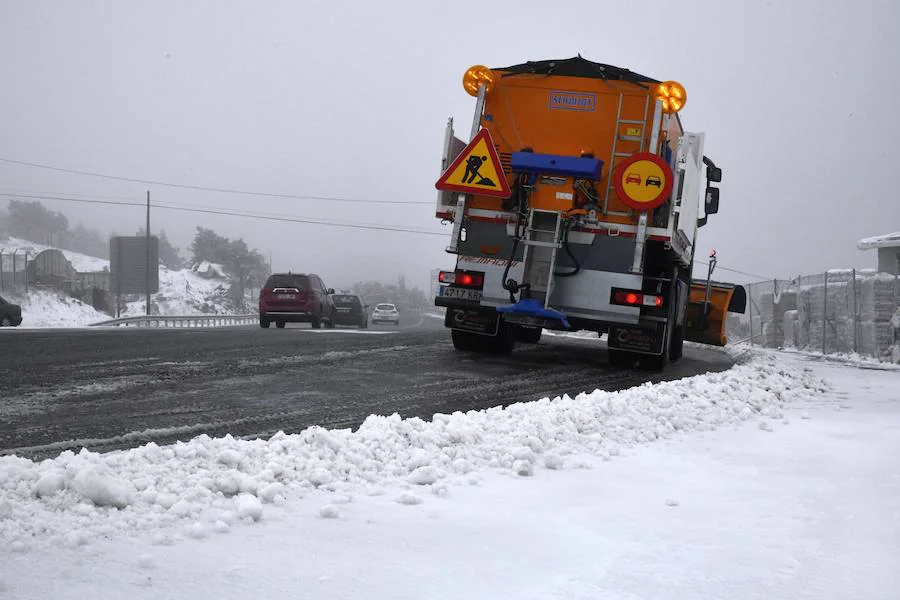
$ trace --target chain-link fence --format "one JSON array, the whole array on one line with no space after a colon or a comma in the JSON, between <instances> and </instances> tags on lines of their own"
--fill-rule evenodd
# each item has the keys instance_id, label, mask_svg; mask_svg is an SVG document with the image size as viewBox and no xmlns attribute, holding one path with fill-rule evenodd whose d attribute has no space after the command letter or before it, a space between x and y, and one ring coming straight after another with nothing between
<instances>
[{"instance_id":1,"label":"chain-link fence","mask_svg":"<svg viewBox=\"0 0 900 600\"><path fill-rule=\"evenodd\" d=\"M791 280L773 280L745 284L748 295L748 306L745 314L729 321L729 337L731 341L747 340L765 347L787 347L825 353L854 353L900 363L900 277L871 270L832 270L825 273L799 276Z\"/></svg>"}]
</instances>

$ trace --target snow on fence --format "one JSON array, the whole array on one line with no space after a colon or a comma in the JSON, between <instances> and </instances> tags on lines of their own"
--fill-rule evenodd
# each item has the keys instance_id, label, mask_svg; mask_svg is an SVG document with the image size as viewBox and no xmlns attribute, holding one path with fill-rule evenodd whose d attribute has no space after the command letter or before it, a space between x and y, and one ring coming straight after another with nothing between
<instances>
[{"instance_id":1,"label":"snow on fence","mask_svg":"<svg viewBox=\"0 0 900 600\"><path fill-rule=\"evenodd\" d=\"M820 274L799 276L791 280L773 280L747 284L748 312L735 327L744 330L732 335L733 340L742 337L766 347L787 347L824 353L854 353L900 363L900 279L896 275L856 269L850 270L832 270Z\"/></svg>"}]
</instances>

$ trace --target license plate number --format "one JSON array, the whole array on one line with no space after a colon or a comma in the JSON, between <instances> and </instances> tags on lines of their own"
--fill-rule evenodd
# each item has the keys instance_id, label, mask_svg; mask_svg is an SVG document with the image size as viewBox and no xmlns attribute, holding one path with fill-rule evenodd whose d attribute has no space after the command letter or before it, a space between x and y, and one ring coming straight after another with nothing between
<instances>
[{"instance_id":1,"label":"license plate number","mask_svg":"<svg viewBox=\"0 0 900 600\"><path fill-rule=\"evenodd\" d=\"M296 296L293 294L279 294L276 296L280 299L295 299Z\"/></svg>"},{"instance_id":2,"label":"license plate number","mask_svg":"<svg viewBox=\"0 0 900 600\"><path fill-rule=\"evenodd\" d=\"M480 302L483 293L479 290L474 290L462 288L448 287L443 287L441 290L441 297L459 299L476 302Z\"/></svg>"}]
</instances>

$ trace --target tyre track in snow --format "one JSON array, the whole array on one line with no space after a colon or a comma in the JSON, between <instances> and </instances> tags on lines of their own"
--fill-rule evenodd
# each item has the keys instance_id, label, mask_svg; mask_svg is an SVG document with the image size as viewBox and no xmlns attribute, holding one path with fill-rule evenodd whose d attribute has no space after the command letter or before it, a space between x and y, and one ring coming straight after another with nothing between
<instances>
[{"instance_id":1,"label":"tyre track in snow","mask_svg":"<svg viewBox=\"0 0 900 600\"><path fill-rule=\"evenodd\" d=\"M296 432L310 426L356 427L370 414L430 417L435 413L475 410L566 393L573 395L583 391L624 389L650 380L669 379L729 368L730 360L720 351L687 349L683 360L661 376L642 372L616 370L607 366L605 346L595 341L550 336L536 346L519 345L511 358L454 352L441 323L425 320L419 328L379 328L372 332L311 330L299 328L263 331L257 328L146 331L135 330L22 332L0 338L0 357L8 367L0 376L0 453L41 458L84 446L97 452L130 447L153 441L162 444L199 435L247 437L266 436L278 431Z\"/></svg>"}]
</instances>

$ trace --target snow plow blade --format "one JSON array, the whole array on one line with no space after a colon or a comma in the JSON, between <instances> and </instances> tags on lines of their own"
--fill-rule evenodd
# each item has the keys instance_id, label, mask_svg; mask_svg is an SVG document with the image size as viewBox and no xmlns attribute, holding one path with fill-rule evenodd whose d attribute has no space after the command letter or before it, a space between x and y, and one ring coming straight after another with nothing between
<instances>
[{"instance_id":1,"label":"snow plow blade","mask_svg":"<svg viewBox=\"0 0 900 600\"><path fill-rule=\"evenodd\" d=\"M691 286L685 321L685 340L710 345L725 346L727 341L725 329L728 312L743 314L746 308L746 292L743 286L719 282L709 282L705 280L693 280Z\"/></svg>"}]
</instances>

